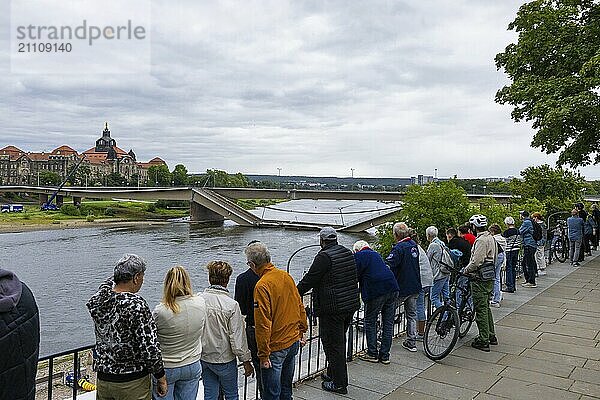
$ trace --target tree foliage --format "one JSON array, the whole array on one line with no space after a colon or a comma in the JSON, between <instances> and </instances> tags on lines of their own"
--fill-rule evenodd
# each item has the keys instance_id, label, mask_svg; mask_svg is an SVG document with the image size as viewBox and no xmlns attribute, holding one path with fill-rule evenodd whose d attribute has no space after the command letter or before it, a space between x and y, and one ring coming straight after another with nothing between
<instances>
[{"instance_id":1,"label":"tree foliage","mask_svg":"<svg viewBox=\"0 0 600 400\"><path fill-rule=\"evenodd\" d=\"M578 173L558 167L554 168L546 164L539 166L532 166L521 171L522 180L512 180L511 185L513 194L520 196L521 200L516 202L524 209L523 205L528 201L536 200L540 202L546 213L550 214L555 212L568 210L572 208L573 204L581 199L583 189L585 185L584 178ZM528 209L528 211L541 211L543 210Z\"/></svg>"},{"instance_id":2,"label":"tree foliage","mask_svg":"<svg viewBox=\"0 0 600 400\"><path fill-rule=\"evenodd\" d=\"M205 186L212 187L249 187L249 181L246 176L240 173L233 174L229 174L225 171L214 169L207 169L205 179Z\"/></svg>"},{"instance_id":3,"label":"tree foliage","mask_svg":"<svg viewBox=\"0 0 600 400\"><path fill-rule=\"evenodd\" d=\"M507 28L518 32L518 41L507 46L504 52L496 55L496 67L505 71L512 83L499 90L496 95L496 102L513 106L512 117L515 121L532 121L536 131L531 145L550 154L560 152L558 164L574 166L600 162L600 97L598 89L600 84L600 2L592 0L535 0L521 6L515 19Z\"/></svg>"},{"instance_id":4,"label":"tree foliage","mask_svg":"<svg viewBox=\"0 0 600 400\"><path fill-rule=\"evenodd\" d=\"M41 171L39 174L39 179L40 185L46 185L57 186L60 184L61 180L59 174L49 171Z\"/></svg>"},{"instance_id":5,"label":"tree foliage","mask_svg":"<svg viewBox=\"0 0 600 400\"><path fill-rule=\"evenodd\" d=\"M167 166L163 164L159 165L153 165L148 168L148 180L150 187L155 185L160 186L170 186L172 181L172 175Z\"/></svg>"},{"instance_id":6,"label":"tree foliage","mask_svg":"<svg viewBox=\"0 0 600 400\"><path fill-rule=\"evenodd\" d=\"M398 221L403 221L416 230L421 238L425 238L425 229L432 225L437 227L441 232L450 227L455 227L466 222L472 214L472 208L465 195L465 191L452 181L436 183L430 183L424 186L414 185L409 187L403 200L402 210L398 213ZM377 249L384 257L389 252L393 243L392 223L380 226L377 232L378 240Z\"/></svg>"},{"instance_id":7,"label":"tree foliage","mask_svg":"<svg viewBox=\"0 0 600 400\"><path fill-rule=\"evenodd\" d=\"M188 184L188 172L187 168L183 165L181 164L177 164L179 165L176 165L172 173L172 179L175 186L184 186Z\"/></svg>"}]
</instances>

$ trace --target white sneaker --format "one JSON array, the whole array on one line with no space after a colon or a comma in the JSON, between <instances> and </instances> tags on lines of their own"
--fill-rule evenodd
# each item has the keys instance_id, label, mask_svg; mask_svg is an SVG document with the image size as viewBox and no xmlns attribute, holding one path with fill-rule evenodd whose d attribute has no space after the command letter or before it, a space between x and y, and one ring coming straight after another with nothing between
<instances>
[{"instance_id":1,"label":"white sneaker","mask_svg":"<svg viewBox=\"0 0 600 400\"><path fill-rule=\"evenodd\" d=\"M544 270L539 270L538 273L539 276L542 276L547 275L546 269L542 269Z\"/></svg>"},{"instance_id":2,"label":"white sneaker","mask_svg":"<svg viewBox=\"0 0 600 400\"><path fill-rule=\"evenodd\" d=\"M489 303L491 307L498 308L500 308L500 304L501 303L492 301Z\"/></svg>"}]
</instances>

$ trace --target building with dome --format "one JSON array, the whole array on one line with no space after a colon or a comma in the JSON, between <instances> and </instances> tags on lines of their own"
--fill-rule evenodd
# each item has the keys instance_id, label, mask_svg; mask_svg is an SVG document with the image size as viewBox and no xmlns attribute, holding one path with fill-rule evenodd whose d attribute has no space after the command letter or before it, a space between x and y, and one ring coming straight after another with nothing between
<instances>
[{"instance_id":1,"label":"building with dome","mask_svg":"<svg viewBox=\"0 0 600 400\"><path fill-rule=\"evenodd\" d=\"M80 153L67 145L62 145L49 152L26 152L12 145L0 149L0 183L6 185L37 185L39 181L39 175L44 171L55 172L63 181L82 158L84 158L79 169L84 172L77 175L80 182L76 182L76 185L84 186L88 182L103 182L107 176L116 172L129 182L136 182L143 186L148 182L148 170L151 166L166 165L165 161L158 157L153 158L148 162L138 162L133 150L125 151L117 146L117 141L113 137L106 122L100 138L96 140L95 146Z\"/></svg>"}]
</instances>

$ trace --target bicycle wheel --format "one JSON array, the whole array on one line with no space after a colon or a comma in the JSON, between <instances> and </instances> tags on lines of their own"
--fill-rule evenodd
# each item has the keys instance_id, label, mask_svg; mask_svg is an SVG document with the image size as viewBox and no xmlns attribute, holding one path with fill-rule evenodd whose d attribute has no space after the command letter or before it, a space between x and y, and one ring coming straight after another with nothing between
<instances>
[{"instance_id":1,"label":"bicycle wheel","mask_svg":"<svg viewBox=\"0 0 600 400\"><path fill-rule=\"evenodd\" d=\"M459 338L465 337L469 331L475 318L475 314L471 306L466 299L464 303L461 308L461 309L458 313L460 321Z\"/></svg>"},{"instance_id":2,"label":"bicycle wheel","mask_svg":"<svg viewBox=\"0 0 600 400\"><path fill-rule=\"evenodd\" d=\"M567 257L566 244L562 238L558 238L560 239L557 239L553 246L554 255L559 262L563 263L566 261Z\"/></svg>"},{"instance_id":3,"label":"bicycle wheel","mask_svg":"<svg viewBox=\"0 0 600 400\"><path fill-rule=\"evenodd\" d=\"M459 332L459 319L457 311L453 308L445 305L435 310L427 322L425 329L423 342L424 344L424 350L427 357L435 361L440 360L447 356L452 350L458 340Z\"/></svg>"}]
</instances>

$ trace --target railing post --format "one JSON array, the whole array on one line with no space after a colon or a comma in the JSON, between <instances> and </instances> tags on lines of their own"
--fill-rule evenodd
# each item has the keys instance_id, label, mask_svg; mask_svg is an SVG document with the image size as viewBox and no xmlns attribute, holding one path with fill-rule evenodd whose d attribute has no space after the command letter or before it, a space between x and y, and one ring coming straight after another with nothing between
<instances>
[{"instance_id":1,"label":"railing post","mask_svg":"<svg viewBox=\"0 0 600 400\"><path fill-rule=\"evenodd\" d=\"M73 365L73 386L72 399L75 400L77 399L77 392L79 377L79 356L77 351L76 350L74 354Z\"/></svg>"},{"instance_id":2,"label":"railing post","mask_svg":"<svg viewBox=\"0 0 600 400\"><path fill-rule=\"evenodd\" d=\"M53 387L52 383L53 377L53 368L54 360L55 359L51 358L49 359L48 368L48 400L52 400L52 391Z\"/></svg>"}]
</instances>

